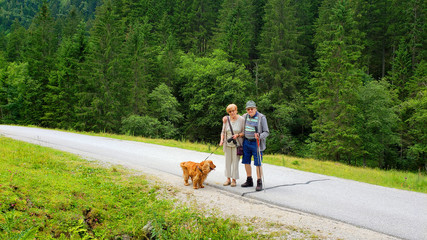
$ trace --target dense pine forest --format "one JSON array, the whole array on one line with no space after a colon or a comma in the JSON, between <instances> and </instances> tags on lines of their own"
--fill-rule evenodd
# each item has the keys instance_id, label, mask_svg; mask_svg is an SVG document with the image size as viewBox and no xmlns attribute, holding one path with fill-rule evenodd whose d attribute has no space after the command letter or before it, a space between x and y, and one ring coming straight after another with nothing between
<instances>
[{"instance_id":1,"label":"dense pine forest","mask_svg":"<svg viewBox=\"0 0 427 240\"><path fill-rule=\"evenodd\" d=\"M63 0L59 1L25 0L0 1L0 123L30 125L53 128L129 134L148 137L180 139L218 143L226 105L236 103L243 114L246 100L256 100L259 111L267 116L270 132L266 153L279 153L347 163L352 165L418 171L427 171L427 54L426 17L427 1L419 0L180 0Z\"/></svg>"}]
</instances>

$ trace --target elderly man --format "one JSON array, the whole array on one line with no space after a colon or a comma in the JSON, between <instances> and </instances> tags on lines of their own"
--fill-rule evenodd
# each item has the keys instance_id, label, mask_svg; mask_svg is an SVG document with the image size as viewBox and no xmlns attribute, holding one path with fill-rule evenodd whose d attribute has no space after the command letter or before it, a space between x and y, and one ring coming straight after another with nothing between
<instances>
[{"instance_id":1,"label":"elderly man","mask_svg":"<svg viewBox=\"0 0 427 240\"><path fill-rule=\"evenodd\" d=\"M266 139L269 134L269 131L266 117L261 113L257 111L256 105L254 101L248 101L246 104L246 109L247 113L242 116L245 120L244 139L243 146L243 154L242 163L245 164L245 168L247 176L247 181L240 186L243 187L252 187L253 185L251 161L253 155L254 163L256 167L257 178L257 182L256 191L262 191L262 179L261 165L263 152L266 147Z\"/></svg>"}]
</instances>

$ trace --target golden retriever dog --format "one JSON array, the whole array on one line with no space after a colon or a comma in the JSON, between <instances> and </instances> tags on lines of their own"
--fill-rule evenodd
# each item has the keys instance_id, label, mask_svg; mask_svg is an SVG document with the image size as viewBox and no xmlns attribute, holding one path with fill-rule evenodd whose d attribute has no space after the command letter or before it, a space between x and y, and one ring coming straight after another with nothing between
<instances>
[{"instance_id":1,"label":"golden retriever dog","mask_svg":"<svg viewBox=\"0 0 427 240\"><path fill-rule=\"evenodd\" d=\"M193 183L193 188L196 189L200 188L204 188L203 184L209 172L215 169L217 167L213 164L212 160L206 160L199 163L191 162L192 161L183 162L182 161L180 165L183 171L184 183L186 186L190 185L188 181L190 177Z\"/></svg>"}]
</instances>

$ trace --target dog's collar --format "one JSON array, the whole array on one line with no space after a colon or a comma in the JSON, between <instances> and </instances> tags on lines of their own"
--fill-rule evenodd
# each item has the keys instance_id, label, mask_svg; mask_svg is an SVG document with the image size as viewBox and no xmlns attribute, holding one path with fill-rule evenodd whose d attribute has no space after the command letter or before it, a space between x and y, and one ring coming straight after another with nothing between
<instances>
[{"instance_id":1,"label":"dog's collar","mask_svg":"<svg viewBox=\"0 0 427 240\"><path fill-rule=\"evenodd\" d=\"M198 170L199 169L201 173L203 173L202 169L198 166ZM213 169L214 171L214 169L210 167L211 172Z\"/></svg>"}]
</instances>

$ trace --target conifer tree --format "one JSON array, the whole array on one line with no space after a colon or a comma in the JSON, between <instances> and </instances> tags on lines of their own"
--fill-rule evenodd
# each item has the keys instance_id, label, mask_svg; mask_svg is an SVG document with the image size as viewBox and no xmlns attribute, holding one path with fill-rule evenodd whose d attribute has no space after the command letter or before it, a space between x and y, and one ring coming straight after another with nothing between
<instances>
[{"instance_id":1,"label":"conifer tree","mask_svg":"<svg viewBox=\"0 0 427 240\"><path fill-rule=\"evenodd\" d=\"M54 63L55 55L58 44L58 38L55 34L54 24L54 20L51 15L47 2L44 1L37 16L34 19L28 31L29 34L27 43L25 49L25 55L23 59L24 61L28 62L28 68L31 78L35 81L38 88L30 89L28 95L33 96L31 110L28 115L25 116L31 124L40 124L40 120L44 115L44 109L43 107L45 104L44 100L47 90L48 79L51 71L54 67Z\"/></svg>"},{"instance_id":2,"label":"conifer tree","mask_svg":"<svg viewBox=\"0 0 427 240\"><path fill-rule=\"evenodd\" d=\"M319 18L316 25L316 33L315 37L316 53L318 57L318 67L311 82L313 90L311 107L315 115L315 119L313 123L313 132L312 136L316 143L316 150L317 156L324 159L343 160L350 162L356 157L360 156L360 149L356 146L360 146L360 138L354 120L358 110L356 107L357 95L357 90L361 85L361 76L357 64L362 50L361 39L362 35L358 30L357 24L354 20L354 16L353 1L343 0L325 0L322 5L319 12Z\"/></svg>"},{"instance_id":3,"label":"conifer tree","mask_svg":"<svg viewBox=\"0 0 427 240\"><path fill-rule=\"evenodd\" d=\"M27 32L25 28L19 24L19 22L16 18L11 27L11 31L8 37L8 39L6 49L6 56L8 61L11 62L18 61L22 61L23 59L23 53L26 41Z\"/></svg>"},{"instance_id":4,"label":"conifer tree","mask_svg":"<svg viewBox=\"0 0 427 240\"><path fill-rule=\"evenodd\" d=\"M260 44L258 48L261 53L259 68L259 77L261 81L259 85L261 92L265 94L261 97L260 105L265 113L270 116L269 123L276 131L271 134L271 138L275 143L270 148L274 151L279 151L287 153L291 153L292 149L296 149L296 140L291 136L291 132L300 134L302 119L307 112L304 109L302 98L299 98L302 79L300 75L301 69L301 57L299 53L301 46L298 42L299 35L297 28L295 14L295 8L290 0L270 0L266 2L265 10L264 25L262 30Z\"/></svg>"},{"instance_id":5,"label":"conifer tree","mask_svg":"<svg viewBox=\"0 0 427 240\"><path fill-rule=\"evenodd\" d=\"M0 123L6 123L9 114L6 106L8 103L10 98L9 93L11 92L10 89L7 78L6 71L9 65L9 64L6 60L5 54L1 51L0 52Z\"/></svg>"},{"instance_id":6,"label":"conifer tree","mask_svg":"<svg viewBox=\"0 0 427 240\"><path fill-rule=\"evenodd\" d=\"M86 26L85 22L81 22L77 29L78 32L71 37L66 37L62 42L58 50L55 70L53 70L49 78L49 82L45 100L46 104L45 109L45 114L43 118L44 125L56 128L69 129L73 129L77 120L76 113L76 109L78 105L79 85L79 75L86 57L87 51Z\"/></svg>"},{"instance_id":7,"label":"conifer tree","mask_svg":"<svg viewBox=\"0 0 427 240\"><path fill-rule=\"evenodd\" d=\"M130 88L130 110L132 114L143 115L147 113L147 98L150 88L154 88L158 84L155 80L158 73L158 66L156 58L159 53L159 51L154 38L151 33L153 27L148 21L148 17L145 17L142 23L136 22L130 25L124 47L124 56L123 61L127 62L124 69L128 69L128 76Z\"/></svg>"},{"instance_id":8,"label":"conifer tree","mask_svg":"<svg viewBox=\"0 0 427 240\"><path fill-rule=\"evenodd\" d=\"M359 29L365 33L366 39L366 47L363 51L362 56L363 61L365 62L366 72L374 77L374 79L379 79L384 77L390 66L391 46L391 39L388 30L390 10L389 8L390 0L360 0L357 11L358 15L357 20L359 20Z\"/></svg>"},{"instance_id":9,"label":"conifer tree","mask_svg":"<svg viewBox=\"0 0 427 240\"><path fill-rule=\"evenodd\" d=\"M252 0L253 8L254 16L253 14L254 28L254 37L252 43L250 54L250 59L252 60L261 58L260 57L260 53L258 47L259 44L261 39L261 35L262 29L264 25L265 7L265 5L268 0Z\"/></svg>"},{"instance_id":10,"label":"conifer tree","mask_svg":"<svg viewBox=\"0 0 427 240\"><path fill-rule=\"evenodd\" d=\"M301 47L297 42L299 34L296 29L295 10L290 0L269 0L266 5L265 25L261 34L261 39L259 47L261 53L260 66L260 74L263 81L261 88L264 91L274 91L274 97L273 102L277 102L281 99L285 99L290 100L295 93L295 88L299 81L299 70L301 58L298 51Z\"/></svg>"},{"instance_id":11,"label":"conifer tree","mask_svg":"<svg viewBox=\"0 0 427 240\"><path fill-rule=\"evenodd\" d=\"M322 0L297 0L291 2L294 2L296 13L295 15L297 20L297 29L300 34L298 38L299 43L304 46L300 51L300 53L304 58L303 64L311 69L315 65L314 48L313 41L312 41L314 34L314 24L318 15L318 9Z\"/></svg>"},{"instance_id":12,"label":"conifer tree","mask_svg":"<svg viewBox=\"0 0 427 240\"><path fill-rule=\"evenodd\" d=\"M422 61L417 66L415 73L410 82L410 97L403 105L408 117L404 119L408 126L408 139L410 143L407 152L407 156L409 168L420 170L427 168L427 61Z\"/></svg>"},{"instance_id":13,"label":"conifer tree","mask_svg":"<svg viewBox=\"0 0 427 240\"><path fill-rule=\"evenodd\" d=\"M40 83L31 79L28 70L28 63L13 62L8 64L0 56L0 63L2 63L2 68L0 68L0 108L1 122L6 123L33 124L33 120L27 117L31 116L33 111L32 106L37 96L37 90L40 89Z\"/></svg>"},{"instance_id":14,"label":"conifer tree","mask_svg":"<svg viewBox=\"0 0 427 240\"><path fill-rule=\"evenodd\" d=\"M412 71L416 68L416 64L420 62L423 59L421 55L425 54L425 44L424 46L426 34L427 5L426 1L420 0L405 0L401 1L395 0L390 0L389 7L388 32L387 33L391 40L391 47L394 52L397 49L403 38L406 42L410 55L411 53ZM391 56L389 61L391 61L393 56Z\"/></svg>"},{"instance_id":15,"label":"conifer tree","mask_svg":"<svg viewBox=\"0 0 427 240\"><path fill-rule=\"evenodd\" d=\"M71 6L69 12L66 16L59 19L58 19L61 32L61 35L63 38L70 37L74 36L77 32L81 30L79 25L82 23L83 19L82 15L78 9L74 6Z\"/></svg>"},{"instance_id":16,"label":"conifer tree","mask_svg":"<svg viewBox=\"0 0 427 240\"><path fill-rule=\"evenodd\" d=\"M193 1L184 1L175 5L173 9L173 14L170 18L174 24L173 33L176 37L179 48L186 52L192 47L192 40L191 35L192 27L192 23L194 20L194 16L195 14L192 8Z\"/></svg>"},{"instance_id":17,"label":"conifer tree","mask_svg":"<svg viewBox=\"0 0 427 240\"><path fill-rule=\"evenodd\" d=\"M90 37L89 42L90 50L85 71L86 87L84 95L80 96L81 104L79 111L80 127L85 128L85 124L90 130L119 131L121 118L127 115L129 106L129 88L127 80L122 70L123 66L121 51L124 40L124 28L121 20L114 10L112 1L107 0L97 11L93 26L90 32Z\"/></svg>"},{"instance_id":18,"label":"conifer tree","mask_svg":"<svg viewBox=\"0 0 427 240\"><path fill-rule=\"evenodd\" d=\"M185 3L177 4L176 8L174 12L173 20L175 28L174 35L178 38L180 49L186 52L190 51L199 56L205 55L211 47L211 42L213 34L213 28L215 27L218 16L218 12L222 1L210 0L194 0L192 1L186 1Z\"/></svg>"},{"instance_id":19,"label":"conifer tree","mask_svg":"<svg viewBox=\"0 0 427 240\"><path fill-rule=\"evenodd\" d=\"M157 81L154 85L150 86L150 90L152 90L162 83L166 83L168 86L172 86L176 78L175 75L175 70L177 67L179 59L178 43L176 38L173 33L170 29L168 25L168 20L166 20L166 16L164 16L164 20L160 23L164 28L166 32L162 32L160 39L160 49L158 57L157 55L158 66L158 70Z\"/></svg>"},{"instance_id":20,"label":"conifer tree","mask_svg":"<svg viewBox=\"0 0 427 240\"><path fill-rule=\"evenodd\" d=\"M214 48L218 48L226 52L230 56L231 60L241 64L245 64L247 67L250 63L250 56L254 39L255 28L253 16L254 16L254 8L251 0L225 0L221 6L221 9L219 13L218 27L214 36Z\"/></svg>"},{"instance_id":21,"label":"conifer tree","mask_svg":"<svg viewBox=\"0 0 427 240\"><path fill-rule=\"evenodd\" d=\"M402 101L407 98L408 92L406 89L409 80L412 75L411 56L408 50L408 46L406 42L402 39L395 54L395 58L393 60L391 64L392 68L387 78L391 84L393 88L399 93L399 100Z\"/></svg>"},{"instance_id":22,"label":"conifer tree","mask_svg":"<svg viewBox=\"0 0 427 240\"><path fill-rule=\"evenodd\" d=\"M211 0L195 0L193 3L193 8L195 12L195 20L193 21L194 27L193 25L194 43L193 52L198 55L203 56L208 53L209 49L213 49L212 39L214 34L214 29L217 24L218 15L221 3L221 1Z\"/></svg>"}]
</instances>

